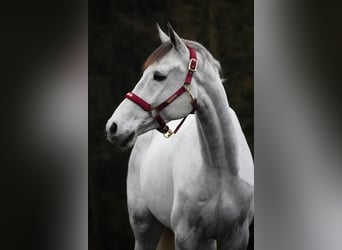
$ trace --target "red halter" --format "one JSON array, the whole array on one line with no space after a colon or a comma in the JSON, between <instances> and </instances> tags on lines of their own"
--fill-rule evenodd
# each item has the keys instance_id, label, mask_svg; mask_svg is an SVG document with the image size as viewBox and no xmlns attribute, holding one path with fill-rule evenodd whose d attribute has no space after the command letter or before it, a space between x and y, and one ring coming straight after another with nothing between
<instances>
[{"instance_id":1,"label":"red halter","mask_svg":"<svg viewBox=\"0 0 342 250\"><path fill-rule=\"evenodd\" d=\"M197 108L197 100L192 95L189 88L184 87L188 84L190 86L193 74L197 69L197 63L196 50L193 48L188 46L190 54L190 59L188 67L188 72L185 79L183 86L181 87L165 101L158 105L159 106L154 107L150 104L132 92L126 93L126 98L127 98L135 103L150 114L159 124L160 128L156 129L160 132L163 133L165 137L169 138L172 134L176 134L179 129L185 120L187 116L186 115L176 128L174 132L171 131L164 120L160 115L159 112L170 104L181 95L185 92L188 92L189 96L190 96L192 105L193 105L193 109L190 113L194 113Z\"/></svg>"}]
</instances>

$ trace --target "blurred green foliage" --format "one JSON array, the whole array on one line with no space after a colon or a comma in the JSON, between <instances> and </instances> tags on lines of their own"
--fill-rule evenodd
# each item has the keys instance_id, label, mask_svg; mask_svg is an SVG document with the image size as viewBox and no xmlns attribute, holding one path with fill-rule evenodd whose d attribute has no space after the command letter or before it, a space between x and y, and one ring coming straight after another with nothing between
<instances>
[{"instance_id":1,"label":"blurred green foliage","mask_svg":"<svg viewBox=\"0 0 342 250\"><path fill-rule=\"evenodd\" d=\"M131 90L140 77L142 64L146 58L160 43L155 25L158 21L162 28L166 29L166 23L170 22L178 34L187 39L195 40L203 44L222 64L224 83L230 104L237 113L248 142L253 152L253 0L174 1L168 0L161 1L153 0L140 1L136 0L115 1L105 0L89 0L89 7L89 250L133 249L134 239L129 225L126 201L126 180L129 152L122 152L106 141L104 129L106 122L123 98L125 93Z\"/></svg>"}]
</instances>

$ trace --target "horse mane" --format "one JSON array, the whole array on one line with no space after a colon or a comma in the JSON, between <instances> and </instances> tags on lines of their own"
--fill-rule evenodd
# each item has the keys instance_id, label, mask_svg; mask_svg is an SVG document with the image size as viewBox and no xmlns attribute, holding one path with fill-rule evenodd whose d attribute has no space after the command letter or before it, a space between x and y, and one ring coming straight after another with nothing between
<instances>
[{"instance_id":1,"label":"horse mane","mask_svg":"<svg viewBox=\"0 0 342 250\"><path fill-rule=\"evenodd\" d=\"M204 60L204 63L208 62L217 72L219 75L221 72L221 66L220 62L216 60L210 52L201 44L197 42L189 40L183 39L182 39L186 45L190 46L196 49L197 52L203 56L206 60Z\"/></svg>"},{"instance_id":2,"label":"horse mane","mask_svg":"<svg viewBox=\"0 0 342 250\"><path fill-rule=\"evenodd\" d=\"M204 63L209 62L217 72L219 75L221 72L221 65L204 46L197 42L189 40L182 39L185 44L192 47L196 49L196 51L200 54L205 58ZM144 71L149 66L162 58L172 49L172 45L170 41L166 41L168 42L163 43L149 55L143 65L142 70Z\"/></svg>"}]
</instances>

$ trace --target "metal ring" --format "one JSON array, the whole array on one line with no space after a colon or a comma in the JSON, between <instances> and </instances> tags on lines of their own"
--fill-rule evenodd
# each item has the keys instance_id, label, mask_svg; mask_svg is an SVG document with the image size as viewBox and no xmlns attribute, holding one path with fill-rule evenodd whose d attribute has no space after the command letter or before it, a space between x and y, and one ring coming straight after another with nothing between
<instances>
[{"instance_id":1,"label":"metal ring","mask_svg":"<svg viewBox=\"0 0 342 250\"><path fill-rule=\"evenodd\" d=\"M173 134L172 130L169 129L164 135L165 138L170 138Z\"/></svg>"}]
</instances>

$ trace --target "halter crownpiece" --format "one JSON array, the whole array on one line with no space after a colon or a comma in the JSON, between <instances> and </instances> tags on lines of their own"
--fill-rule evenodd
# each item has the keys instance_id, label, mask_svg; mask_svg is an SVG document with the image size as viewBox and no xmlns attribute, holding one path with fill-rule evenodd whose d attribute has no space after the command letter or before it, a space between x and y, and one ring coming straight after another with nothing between
<instances>
[{"instance_id":1,"label":"halter crownpiece","mask_svg":"<svg viewBox=\"0 0 342 250\"><path fill-rule=\"evenodd\" d=\"M149 113L154 120L157 121L160 126L157 130L162 133L163 133L166 138L169 138L172 134L176 134L177 132L184 122L188 115L183 118L174 131L171 130L167 125L164 119L160 116L159 112L165 108L186 91L191 99L193 109L190 114L194 113L198 107L196 98L192 96L191 89L191 82L194 72L196 72L198 63L197 62L196 50L189 46L187 46L189 50L190 55L190 59L188 67L188 72L185 79L184 84L173 94L158 106L154 107L150 104L137 95L132 92L126 93L126 98L132 101L139 106L144 110Z\"/></svg>"}]
</instances>

